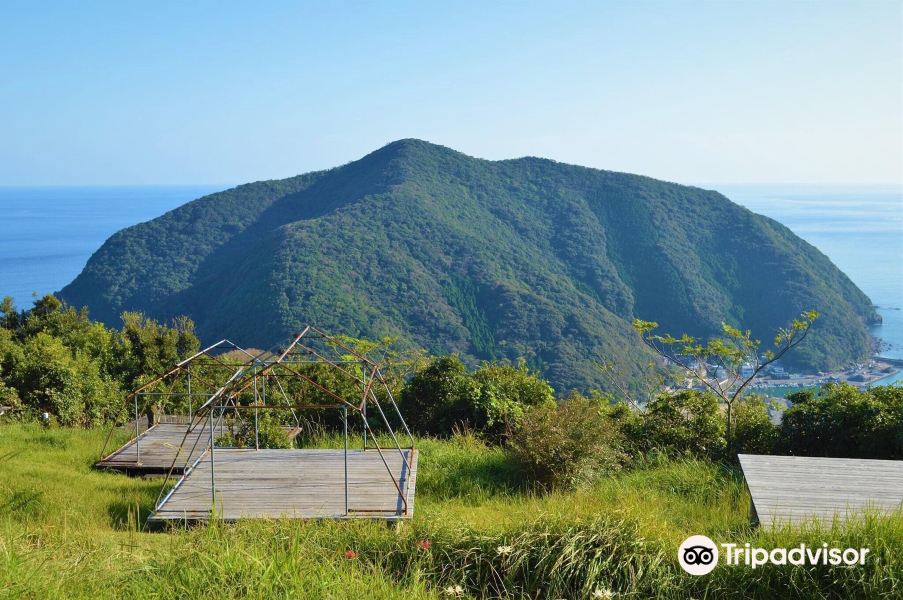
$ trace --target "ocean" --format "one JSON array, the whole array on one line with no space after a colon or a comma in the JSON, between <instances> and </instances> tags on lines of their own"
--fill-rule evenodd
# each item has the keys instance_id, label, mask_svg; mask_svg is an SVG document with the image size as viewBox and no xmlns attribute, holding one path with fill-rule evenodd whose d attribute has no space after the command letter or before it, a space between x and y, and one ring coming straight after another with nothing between
<instances>
[{"instance_id":1,"label":"ocean","mask_svg":"<svg viewBox=\"0 0 903 600\"><path fill-rule=\"evenodd\" d=\"M828 256L872 301L884 321L871 329L873 334L885 343L880 355L889 358L903 359L903 189L893 186L730 185L716 187L719 191L735 202L780 222ZM903 381L903 370L876 383L884 384Z\"/></svg>"},{"instance_id":2,"label":"ocean","mask_svg":"<svg viewBox=\"0 0 903 600\"><path fill-rule=\"evenodd\" d=\"M187 186L27 187L0 187L0 296L11 296L18 308L30 308L33 302L33 294L41 295L58 291L78 275L90 257L108 237L120 229L152 219L193 199L225 188L225 186Z\"/></svg>"},{"instance_id":3,"label":"ocean","mask_svg":"<svg viewBox=\"0 0 903 600\"><path fill-rule=\"evenodd\" d=\"M19 308L30 307L34 296L59 290L77 275L93 252L112 234L122 228L154 218L192 199L223 189L228 186L197 185L193 186L145 186L0 188L0 296L11 295ZM898 187L882 186L721 185L713 186L733 201L782 223L823 252L872 299L884 321L872 333L885 342L884 356L903 359L903 195ZM903 373L894 377L903 381Z\"/></svg>"}]
</instances>

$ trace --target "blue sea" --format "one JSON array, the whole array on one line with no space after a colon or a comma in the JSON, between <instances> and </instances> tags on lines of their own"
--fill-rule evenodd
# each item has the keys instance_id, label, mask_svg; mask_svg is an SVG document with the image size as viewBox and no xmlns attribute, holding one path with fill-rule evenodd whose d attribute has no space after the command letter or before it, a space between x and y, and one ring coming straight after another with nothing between
<instances>
[{"instance_id":1,"label":"blue sea","mask_svg":"<svg viewBox=\"0 0 903 600\"><path fill-rule=\"evenodd\" d=\"M778 221L823 252L869 296L884 321L872 329L872 334L885 343L881 356L903 359L903 190L895 186L865 186L733 185L717 187L719 191L735 202ZM903 381L903 371L884 379L880 383Z\"/></svg>"},{"instance_id":2,"label":"blue sea","mask_svg":"<svg viewBox=\"0 0 903 600\"><path fill-rule=\"evenodd\" d=\"M227 186L197 185L193 186L56 187L0 188L0 295L11 295L20 308L30 307L34 296L59 290L77 275L93 252L112 234L122 228L154 218L190 200L223 189ZM903 195L900 188L885 186L838 187L791 185L722 185L714 187L734 201L780 222L821 250L871 298L885 321L872 332L887 343L882 355L903 359Z\"/></svg>"},{"instance_id":3,"label":"blue sea","mask_svg":"<svg viewBox=\"0 0 903 600\"><path fill-rule=\"evenodd\" d=\"M34 296L58 291L78 275L89 258L107 238L120 229L152 219L193 199L220 190L226 186L189 186L67 187L0 187L0 296L12 296L18 308L30 308Z\"/></svg>"}]
</instances>

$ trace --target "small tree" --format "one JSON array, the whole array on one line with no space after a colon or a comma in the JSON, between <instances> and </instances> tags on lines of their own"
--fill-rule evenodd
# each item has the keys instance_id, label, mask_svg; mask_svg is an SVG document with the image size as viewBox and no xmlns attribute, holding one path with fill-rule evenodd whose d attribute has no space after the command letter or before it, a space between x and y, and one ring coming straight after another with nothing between
<instances>
[{"instance_id":1,"label":"small tree","mask_svg":"<svg viewBox=\"0 0 903 600\"><path fill-rule=\"evenodd\" d=\"M10 330L14 330L19 326L20 315L14 305L13 299L9 296L4 296L0 304L0 327Z\"/></svg>"},{"instance_id":2,"label":"small tree","mask_svg":"<svg viewBox=\"0 0 903 600\"><path fill-rule=\"evenodd\" d=\"M425 368L431 360L423 348L412 345L398 336L384 336L377 340L338 335L335 342L357 354L365 356L380 365L380 372L388 387L394 396L399 395L406 381L417 372ZM354 358L353 354L349 354L343 357L350 360ZM357 372L365 376L365 372L358 367ZM382 391L377 388L374 392L381 395Z\"/></svg>"},{"instance_id":3,"label":"small tree","mask_svg":"<svg viewBox=\"0 0 903 600\"><path fill-rule=\"evenodd\" d=\"M642 411L642 402L655 397L658 392L664 387L665 380L663 374L657 369L654 361L643 364L643 375L634 379L629 377L623 364L612 361L601 361L596 364L610 386L617 391L619 398L638 411Z\"/></svg>"},{"instance_id":4,"label":"small tree","mask_svg":"<svg viewBox=\"0 0 903 600\"><path fill-rule=\"evenodd\" d=\"M122 315L123 325L115 340L116 352L124 358L118 366L117 373L127 388L133 388L140 384L143 377L150 377L163 372L183 358L197 351L201 345L194 332L194 324L188 317L179 317L172 321L172 327L168 327L139 313L125 311Z\"/></svg>"},{"instance_id":5,"label":"small tree","mask_svg":"<svg viewBox=\"0 0 903 600\"><path fill-rule=\"evenodd\" d=\"M455 354L435 358L425 367L416 372L403 389L401 395L402 409L408 421L421 432L436 435L450 435L456 427L463 426L496 443L504 442L529 407L554 404L553 389L522 363L517 366L486 362L473 374L468 373L466 367Z\"/></svg>"},{"instance_id":6,"label":"small tree","mask_svg":"<svg viewBox=\"0 0 903 600\"><path fill-rule=\"evenodd\" d=\"M804 312L787 327L779 329L774 338L774 347L760 354L761 341L752 338L750 330L743 330L722 322L722 336L711 338L705 343L687 334L676 337L669 334L660 335L655 333L659 323L635 319L633 324L646 345L669 364L678 368L713 392L726 407L725 432L728 454L733 453L733 409L747 388L765 367L780 359L805 339L818 316L818 311L811 310ZM714 373L708 373L713 366Z\"/></svg>"}]
</instances>

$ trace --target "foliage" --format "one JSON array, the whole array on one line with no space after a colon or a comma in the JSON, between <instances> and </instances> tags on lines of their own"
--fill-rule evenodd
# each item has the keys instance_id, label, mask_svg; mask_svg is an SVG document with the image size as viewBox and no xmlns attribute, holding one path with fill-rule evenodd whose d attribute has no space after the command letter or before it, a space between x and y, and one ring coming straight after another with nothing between
<instances>
[{"instance_id":1,"label":"foliage","mask_svg":"<svg viewBox=\"0 0 903 600\"><path fill-rule=\"evenodd\" d=\"M216 439L217 446L243 448L293 448L293 443L287 432L273 415L273 411L267 410L262 410L258 412L255 428L255 418L252 412L247 413L243 421L239 423L234 433L228 432Z\"/></svg>"},{"instance_id":2,"label":"foliage","mask_svg":"<svg viewBox=\"0 0 903 600\"><path fill-rule=\"evenodd\" d=\"M480 394L474 418L477 427L489 438L497 441L507 439L518 425L527 410L532 407L554 405L554 391L550 385L528 369L522 361L517 367L503 364L489 363L483 364L473 375L473 379L480 385Z\"/></svg>"},{"instance_id":3,"label":"foliage","mask_svg":"<svg viewBox=\"0 0 903 600\"><path fill-rule=\"evenodd\" d=\"M728 455L734 455L733 411L746 389L755 379L761 371L776 361L786 357L790 351L800 345L806 338L819 315L817 311L807 310L785 327L779 328L774 336L773 349L760 351L761 341L752 338L752 330L743 330L722 322L722 334L703 342L686 333L678 337L668 334L655 334L658 323L634 319L634 326L645 344L671 367L683 371L693 384L699 383L713 393L725 405L725 435Z\"/></svg>"},{"instance_id":4,"label":"foliage","mask_svg":"<svg viewBox=\"0 0 903 600\"><path fill-rule=\"evenodd\" d=\"M122 311L139 311L164 323L183 313L195 318L201 338L214 340L226 335L241 345L269 348L312 322L324 329L372 339L397 335L435 354L458 352L466 362L523 358L558 390L590 390L608 385L595 365L600 358L620 363L630 381L639 378L650 356L641 352L630 324L635 316L654 315L665 331L684 331L697 338L719 335L722 322L743 322L760 340L811 306L821 312L816 335L785 362L826 371L869 356L872 344L866 325L879 319L869 299L822 254L781 225L738 206L717 193L627 174L583 168L535 158L490 162L417 140L400 140L343 167L282 180L253 183L195 200L154 220L119 231L100 248L60 297L73 306L89 306L94 317L117 327Z\"/></svg>"},{"instance_id":5,"label":"foliage","mask_svg":"<svg viewBox=\"0 0 903 600\"><path fill-rule=\"evenodd\" d=\"M65 306L54 296L48 295L37 300L31 310L20 313L6 297L0 307L0 403L23 409L24 416L46 413L62 425L96 426L124 417L123 394L142 379L171 366L198 348L198 341L193 332L193 325L189 319L177 319L170 328L137 314L123 314L123 330L113 330L89 319L87 311Z\"/></svg>"},{"instance_id":6,"label":"foliage","mask_svg":"<svg viewBox=\"0 0 903 600\"><path fill-rule=\"evenodd\" d=\"M32 310L18 313L8 299L0 305L0 405L13 407L12 417L27 418L48 412L52 423L90 427L121 420L132 412L121 404L124 392L198 348L191 321L180 318L169 328L138 314L125 314L123 330L113 330L89 319L86 311L65 306L51 295L37 300ZM546 428L557 433L535 445L544 453L521 463L554 463L557 456L579 452L573 441L587 434L580 419L566 432L563 414L585 398L555 407L552 388L522 361L515 366L501 362L486 362L471 373L457 355L427 358L422 351L398 345L393 337L376 342L344 337L342 343L356 352L379 356L386 365L384 373L409 425L418 432L448 437L459 428L475 433L483 443L505 444L532 408L535 416L520 433L520 451L526 455L523 440ZM847 385L825 386L817 397L809 393L792 394L793 407L785 413L781 427L772 426L765 403L755 398L739 399L733 408L735 452L768 453L777 451L798 454L879 458L903 458L903 389L890 387L861 391ZM612 457L636 459L651 452L724 458L724 437L719 431L726 419L711 394L687 391L659 395L641 412L622 404L609 405L609 397L595 392L591 397L602 419L598 435L612 443L613 454L605 455L597 465L604 472ZM350 364L348 373L316 364L296 366L309 378L349 399L361 394L360 373ZM292 379L270 383L270 399L284 391L299 403L332 404L335 400L313 387ZM263 411L259 433L262 447L290 447L280 424L288 422L287 416ZM342 414L332 409L313 416L301 415L306 443L319 432L340 431ZM246 423L231 442L243 446L253 446L253 428ZM553 475L535 466L536 478L546 484ZM361 434L359 419L349 419L351 435ZM183 411L186 406L169 406L166 410ZM204 375L204 365L198 364L196 376ZM382 400L386 399L384 390L376 390Z\"/></svg>"},{"instance_id":7,"label":"foliage","mask_svg":"<svg viewBox=\"0 0 903 600\"><path fill-rule=\"evenodd\" d=\"M648 447L643 427L645 412L639 411L625 402L619 401L613 401L609 398L600 395L590 396L600 402L604 401L607 405L607 416L619 433L621 440L621 448L625 456L637 459L646 452Z\"/></svg>"},{"instance_id":8,"label":"foliage","mask_svg":"<svg viewBox=\"0 0 903 600\"><path fill-rule=\"evenodd\" d=\"M420 432L444 435L450 435L454 428L463 425L476 426L476 409L479 405L481 393L480 386L468 373L466 368L457 355L434 358L427 367L416 373L405 387L401 395L401 408L412 428Z\"/></svg>"},{"instance_id":9,"label":"foliage","mask_svg":"<svg viewBox=\"0 0 903 600\"><path fill-rule=\"evenodd\" d=\"M638 430L640 438L634 442L647 451L663 452L668 455L718 456L724 449L723 420L717 400L713 394L687 390L671 394L662 394L649 403L642 417L642 424Z\"/></svg>"},{"instance_id":10,"label":"foliage","mask_svg":"<svg viewBox=\"0 0 903 600\"><path fill-rule=\"evenodd\" d=\"M337 343L354 354L347 354L344 358L353 359L356 355L365 356L380 366L380 371L393 396L397 397L406 381L412 374L425 367L429 361L429 357L423 349L409 344L397 336L384 336L377 340L358 338L340 334L336 336ZM378 388L377 393L383 393Z\"/></svg>"},{"instance_id":11,"label":"foliage","mask_svg":"<svg viewBox=\"0 0 903 600\"><path fill-rule=\"evenodd\" d=\"M14 410L17 410L22 406L16 388L8 387L4 381L0 378L0 406L4 407L8 407Z\"/></svg>"},{"instance_id":12,"label":"foliage","mask_svg":"<svg viewBox=\"0 0 903 600\"><path fill-rule=\"evenodd\" d=\"M566 488L588 481L602 473L618 470L624 457L619 449L620 437L618 429L608 417L607 406L598 401L574 394L558 404L542 404L527 411L512 435L510 442L513 455L523 470L527 481L533 482L547 489Z\"/></svg>"},{"instance_id":13,"label":"foliage","mask_svg":"<svg viewBox=\"0 0 903 600\"><path fill-rule=\"evenodd\" d=\"M187 356L191 355L199 349L199 341L195 335L193 322L185 317L174 318L171 327L165 326L139 313L126 312L121 315L123 325L121 330L115 338L115 352L122 357L118 367L120 376L129 390L136 387L145 379L161 374Z\"/></svg>"},{"instance_id":14,"label":"foliage","mask_svg":"<svg viewBox=\"0 0 903 600\"><path fill-rule=\"evenodd\" d=\"M738 403L734 409L734 453L759 454L773 454L777 445L779 437L779 429L773 423L768 411L768 406L763 398L755 396L747 396Z\"/></svg>"},{"instance_id":15,"label":"foliage","mask_svg":"<svg viewBox=\"0 0 903 600\"><path fill-rule=\"evenodd\" d=\"M102 423L118 414L122 405L120 391L117 383L101 376L97 363L80 353L73 354L60 340L44 332L38 332L35 336L27 339L23 345L23 359L17 365L10 378L25 406L36 412L46 412L58 418L60 423L66 425L86 425Z\"/></svg>"},{"instance_id":16,"label":"foliage","mask_svg":"<svg viewBox=\"0 0 903 600\"><path fill-rule=\"evenodd\" d=\"M529 407L554 404L553 388L529 369L522 361L517 367L499 363L485 363L471 375L458 355L435 357L423 368L415 373L401 391L401 408L409 423L420 432L448 436L459 426L478 432L487 439L498 442L506 440Z\"/></svg>"},{"instance_id":17,"label":"foliage","mask_svg":"<svg viewBox=\"0 0 903 600\"><path fill-rule=\"evenodd\" d=\"M903 459L903 386L884 386L861 391L849 384L830 384L823 387L818 395L800 394L792 396L795 404L783 414L780 447L784 451L792 454L858 458Z\"/></svg>"}]
</instances>

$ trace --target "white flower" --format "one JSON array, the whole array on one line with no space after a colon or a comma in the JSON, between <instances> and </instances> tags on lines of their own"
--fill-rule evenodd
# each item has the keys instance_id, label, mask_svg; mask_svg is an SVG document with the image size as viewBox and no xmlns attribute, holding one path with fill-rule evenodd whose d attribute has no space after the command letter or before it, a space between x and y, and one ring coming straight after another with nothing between
<instances>
[{"instance_id":1,"label":"white flower","mask_svg":"<svg viewBox=\"0 0 903 600\"><path fill-rule=\"evenodd\" d=\"M595 599L604 600L608 600L614 598L615 594L612 590L605 588L596 588L591 596Z\"/></svg>"},{"instance_id":2,"label":"white flower","mask_svg":"<svg viewBox=\"0 0 903 600\"><path fill-rule=\"evenodd\" d=\"M512 546L503 545L496 548L497 554L502 555L507 555L514 551Z\"/></svg>"},{"instance_id":3,"label":"white flower","mask_svg":"<svg viewBox=\"0 0 903 600\"><path fill-rule=\"evenodd\" d=\"M458 585L453 586L449 586L443 589L444 593L449 596L454 596L456 597L463 596L464 592L463 586Z\"/></svg>"}]
</instances>

